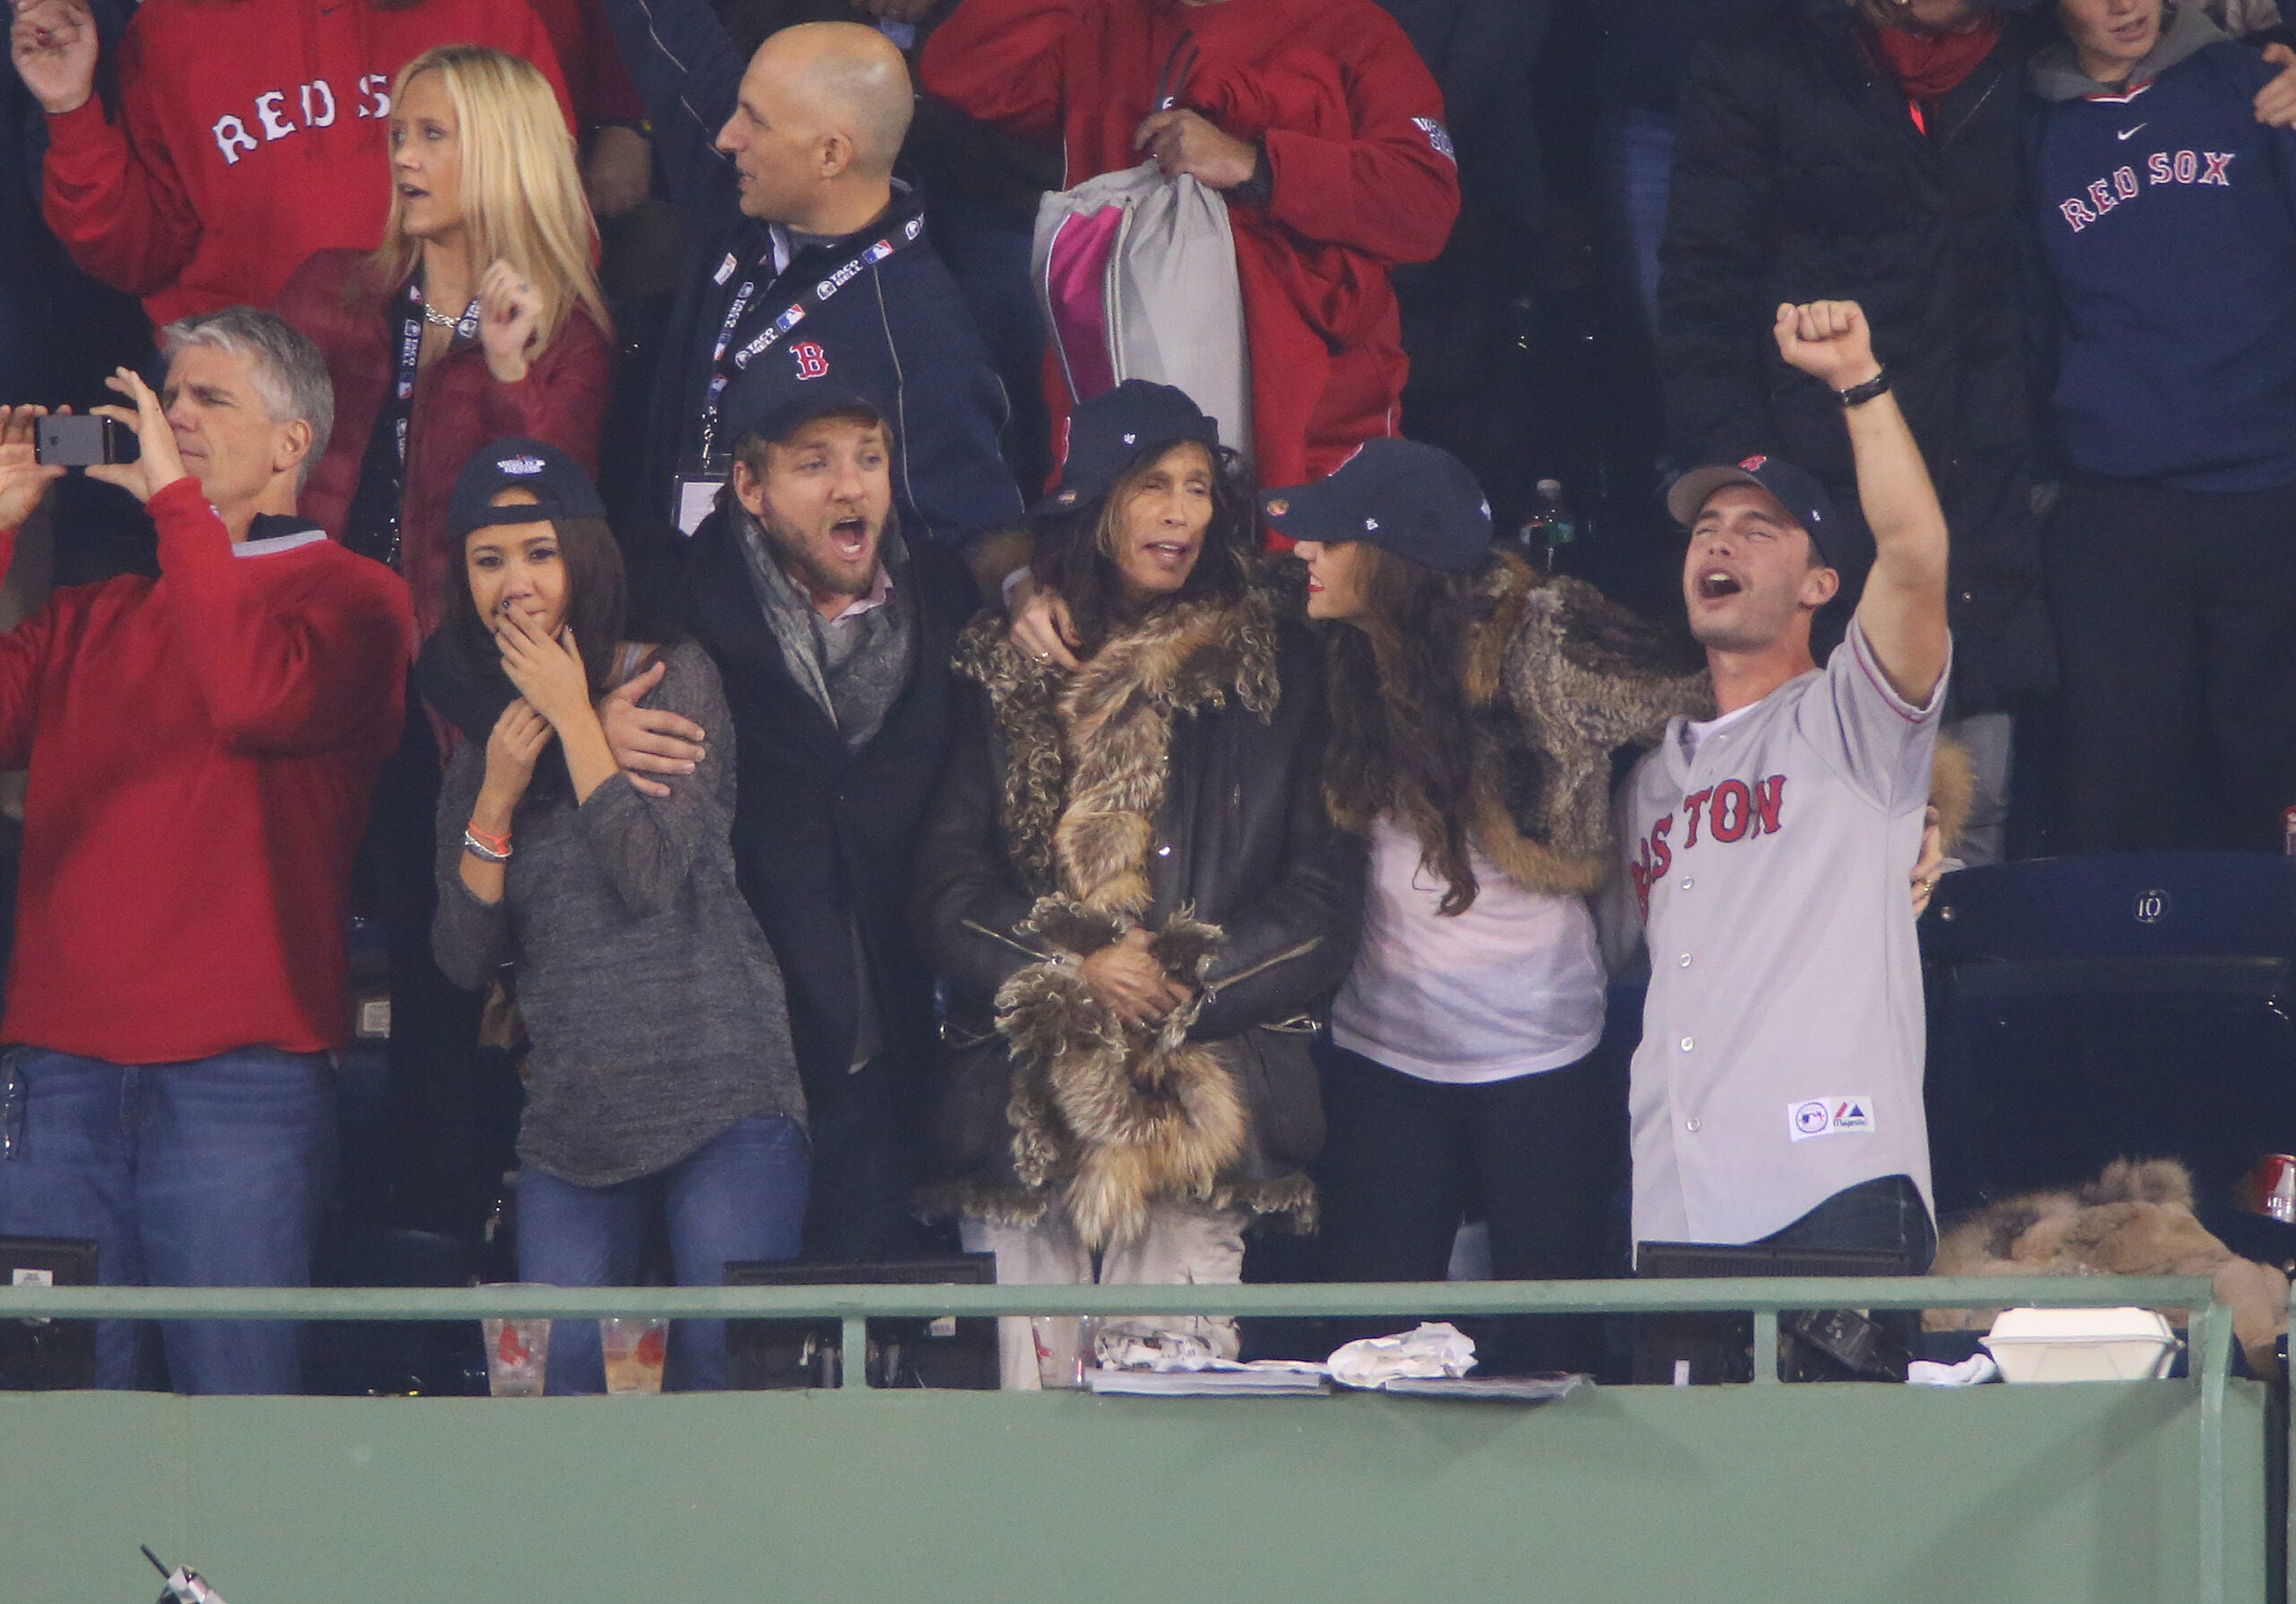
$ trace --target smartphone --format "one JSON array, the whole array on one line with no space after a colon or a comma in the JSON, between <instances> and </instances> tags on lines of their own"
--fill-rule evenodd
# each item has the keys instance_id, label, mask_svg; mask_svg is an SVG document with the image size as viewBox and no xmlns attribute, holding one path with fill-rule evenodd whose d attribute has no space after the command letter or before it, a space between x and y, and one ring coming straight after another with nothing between
<instances>
[{"instance_id":1,"label":"smartphone","mask_svg":"<svg viewBox=\"0 0 2296 1604\"><path fill-rule=\"evenodd\" d=\"M91 415L54 415L38 420L36 458L40 465L80 467L135 461L141 449L133 433L112 419Z\"/></svg>"}]
</instances>

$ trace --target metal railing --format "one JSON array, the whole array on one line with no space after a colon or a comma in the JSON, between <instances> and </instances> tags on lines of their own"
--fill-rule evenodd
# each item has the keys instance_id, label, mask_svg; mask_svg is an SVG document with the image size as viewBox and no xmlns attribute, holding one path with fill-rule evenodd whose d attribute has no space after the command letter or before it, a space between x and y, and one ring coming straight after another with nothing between
<instances>
[{"instance_id":1,"label":"metal railing","mask_svg":"<svg viewBox=\"0 0 2296 1604\"><path fill-rule=\"evenodd\" d=\"M1781 1384L1774 1359L1783 1310L2135 1306L2190 1309L2188 1378L2179 1384L2198 1390L2197 1597L2204 1604L2226 1604L2228 1451L2225 1400L2233 1336L2231 1308L2216 1301L2208 1277L2034 1277L1900 1278L1783 1278L1143 1286L856 1285L731 1287L572 1288L505 1286L446 1289L0 1287L0 1318L249 1319L338 1321L422 1321L507 1316L581 1319L648 1314L674 1318L840 1320L847 1353L865 1352L869 1319L1022 1315L1283 1317L1587 1314L1711 1312L1752 1314L1756 1390ZM867 1388L861 1365L845 1366L837 1396L899 1405L903 1390Z\"/></svg>"}]
</instances>

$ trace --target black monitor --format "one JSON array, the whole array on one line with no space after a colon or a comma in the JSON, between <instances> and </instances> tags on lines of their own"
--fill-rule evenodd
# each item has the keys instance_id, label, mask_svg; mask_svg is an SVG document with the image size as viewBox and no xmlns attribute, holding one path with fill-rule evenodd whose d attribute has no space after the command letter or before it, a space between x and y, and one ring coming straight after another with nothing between
<instances>
[{"instance_id":1,"label":"black monitor","mask_svg":"<svg viewBox=\"0 0 2296 1604\"><path fill-rule=\"evenodd\" d=\"M0 1319L0 1390L81 1390L94 1384L94 1322L87 1321ZM0 1236L0 1285L93 1286L97 1281L98 1243L83 1239Z\"/></svg>"},{"instance_id":2,"label":"black monitor","mask_svg":"<svg viewBox=\"0 0 2296 1604\"><path fill-rule=\"evenodd\" d=\"M994 1390L1000 1384L996 1321L993 1317L869 1319L865 1380L870 1386ZM729 1385L737 1390L836 1387L842 1363L842 1323L837 1319L735 1321L728 1322ZM929 1285L995 1285L995 1256L980 1253L900 1261L836 1265L787 1262L738 1262L726 1265L725 1281L727 1286Z\"/></svg>"},{"instance_id":3,"label":"black monitor","mask_svg":"<svg viewBox=\"0 0 2296 1604\"><path fill-rule=\"evenodd\" d=\"M1635 1273L1641 1278L1676 1279L1731 1277L1897 1277L1912 1273L1902 1254L1883 1251L1649 1242L1638 1245ZM1752 1321L1750 1313L1664 1312L1639 1316L1636 1321L1633 1379L1637 1384L1706 1384L1752 1380ZM1873 1336L1830 1312L1787 1312L1780 1316L1783 1371L1787 1380L1848 1379L1829 1352L1846 1328L1854 1332L1853 1340L1873 1341Z\"/></svg>"}]
</instances>

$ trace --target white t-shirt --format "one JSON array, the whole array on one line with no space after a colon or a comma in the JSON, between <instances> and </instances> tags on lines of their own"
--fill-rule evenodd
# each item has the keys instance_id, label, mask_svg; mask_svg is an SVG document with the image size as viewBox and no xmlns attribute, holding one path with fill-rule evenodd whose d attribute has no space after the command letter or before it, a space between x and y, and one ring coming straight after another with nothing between
<instances>
[{"instance_id":1,"label":"white t-shirt","mask_svg":"<svg viewBox=\"0 0 2296 1604\"><path fill-rule=\"evenodd\" d=\"M1441 876L1422 868L1416 835L1382 818L1372 826L1362 937L1352 969L1333 1007L1332 1037L1336 1044L1422 1079L1457 1084L1492 1082L1568 1066L1593 1050L1604 1031L1606 980L1592 913L1583 897L1527 892L1469 845L1479 893L1469 910L1448 918L1436 912L1446 888Z\"/></svg>"},{"instance_id":2,"label":"white t-shirt","mask_svg":"<svg viewBox=\"0 0 2296 1604\"><path fill-rule=\"evenodd\" d=\"M1700 745L1710 735L1741 721L1760 704L1753 702L1712 719L1699 721L1685 721L1681 724L1679 737L1685 754L1694 755Z\"/></svg>"}]
</instances>

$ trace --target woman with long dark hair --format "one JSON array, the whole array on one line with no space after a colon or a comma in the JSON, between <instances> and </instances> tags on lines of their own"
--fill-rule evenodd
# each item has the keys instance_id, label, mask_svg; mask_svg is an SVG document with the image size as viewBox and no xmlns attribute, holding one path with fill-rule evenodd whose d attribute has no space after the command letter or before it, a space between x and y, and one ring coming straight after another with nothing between
<instances>
[{"instance_id":1,"label":"woman with long dark hair","mask_svg":"<svg viewBox=\"0 0 2296 1604\"><path fill-rule=\"evenodd\" d=\"M1254 526L1246 483L1209 420L1178 390L1133 381L1077 410L1063 477L1040 534L1037 573L1073 617L1082 665L1072 673L1010 643L1002 617L983 617L961 642L957 670L970 684L948 776L919 849L918 916L949 995L951 1041L936 1122L946 1183L933 1199L959 1216L968 1248L996 1252L1002 1281L1162 1284L1238 1281L1245 1226L1255 1215L1311 1218L1314 1193L1303 1168L1321 1140L1322 1116L1305 1039L1352 951L1361 889L1361 848L1333 826L1322 806L1323 670L1313 641L1253 565ZM1163 1320L1133 1334L1169 1342L1187 1336L1233 1357L1233 1321ZM1027 1321L1006 1321L1005 1384L1038 1384Z\"/></svg>"},{"instance_id":2,"label":"woman with long dark hair","mask_svg":"<svg viewBox=\"0 0 2296 1604\"><path fill-rule=\"evenodd\" d=\"M1320 1251L1326 1276L1341 1280L1440 1280L1463 1219L1489 1221L1492 1273L1504 1279L1583 1278L1609 1273L1621 1256L1604 1226L1626 1153L1622 1067L1599 1056L1607 981L1587 897L1614 869L1608 791L1613 751L1658 737L1671 715L1710 712L1711 694L1697 656L1577 581L1542 574L1518 556L1493 551L1483 495L1463 466L1431 446L1382 439L1321 484L1274 493L1263 505L1307 566L1309 615L1329 621L1331 722L1325 789L1334 821L1370 843L1363 935L1320 1050L1328 1138L1315 1172L1323 1201ZM1590 1321L1544 1322L1501 1361L1538 1369L1593 1367Z\"/></svg>"},{"instance_id":3,"label":"woman with long dark hair","mask_svg":"<svg viewBox=\"0 0 2296 1604\"><path fill-rule=\"evenodd\" d=\"M467 737L449 763L438 811L436 955L449 980L475 990L509 966L531 1050L519 1144L517 1258L522 1279L574 1286L631 1284L648 1216L664 1218L680 1285L720 1285L727 1262L794 1257L808 1194L803 1109L779 970L735 879L729 837L735 772L722 691L709 657L692 644L661 647L623 640L623 567L594 486L565 455L535 440L507 440L482 449L457 482L450 520L463 555L417 675L423 694ZM641 795L614 763L594 704L657 659L665 672L644 698L717 732L707 769L665 798ZM724 1384L723 1322L684 1321L672 1332L668 1382L689 1390ZM552 1390L597 1391L602 1373L595 1324L561 1321L548 1359Z\"/></svg>"}]
</instances>

